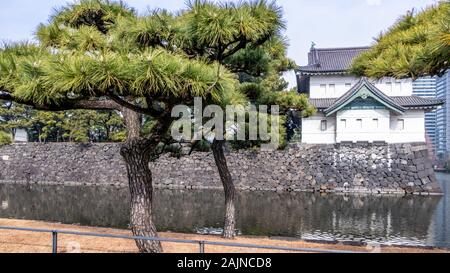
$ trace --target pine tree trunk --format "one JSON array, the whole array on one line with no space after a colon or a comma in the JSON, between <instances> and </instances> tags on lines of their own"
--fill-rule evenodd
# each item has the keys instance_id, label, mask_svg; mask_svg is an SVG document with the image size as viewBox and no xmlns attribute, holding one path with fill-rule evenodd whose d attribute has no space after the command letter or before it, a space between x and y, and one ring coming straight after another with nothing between
<instances>
[{"instance_id":1,"label":"pine tree trunk","mask_svg":"<svg viewBox=\"0 0 450 273\"><path fill-rule=\"evenodd\" d=\"M133 138L123 144L120 151L126 163L131 197L131 216L130 223L133 236L157 237L156 227L153 221L153 215L152 200L153 196L152 175L149 165L149 161L151 153L154 148L151 142L146 139ZM141 253L159 253L163 251L160 241L154 241L136 240L136 245Z\"/></svg>"},{"instance_id":2,"label":"pine tree trunk","mask_svg":"<svg viewBox=\"0 0 450 273\"><path fill-rule=\"evenodd\" d=\"M216 165L218 169L221 180L223 185L225 196L225 217L224 226L223 237L229 239L233 239L235 235L235 206L234 204L236 192L235 188L234 183L228 168L226 158L224 154L223 147L224 141L213 140L212 149Z\"/></svg>"},{"instance_id":3,"label":"pine tree trunk","mask_svg":"<svg viewBox=\"0 0 450 273\"><path fill-rule=\"evenodd\" d=\"M124 108L122 111L127 128L127 140L122 146L120 152L126 164L131 200L130 223L133 236L157 237L156 227L153 221L153 212L152 203L153 197L152 174L149 165L150 156L156 145L150 139L144 138L140 138L140 123L141 125L140 115L131 110ZM135 240L136 245L141 253L159 253L163 251L160 241L155 241Z\"/></svg>"}]
</instances>

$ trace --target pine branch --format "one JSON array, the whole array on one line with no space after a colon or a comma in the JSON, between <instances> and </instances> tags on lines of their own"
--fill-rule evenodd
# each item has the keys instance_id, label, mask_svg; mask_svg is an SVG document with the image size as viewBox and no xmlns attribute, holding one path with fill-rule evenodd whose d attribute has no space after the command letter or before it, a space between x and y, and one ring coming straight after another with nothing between
<instances>
[{"instance_id":1,"label":"pine branch","mask_svg":"<svg viewBox=\"0 0 450 273\"><path fill-rule=\"evenodd\" d=\"M12 101L21 104L25 105L30 106L37 110L50 111L60 111L81 109L86 110L119 110L122 108L121 105L111 100L104 99L100 98L88 100L86 99L82 100L72 99L68 99L61 102L57 104L38 104L31 101L27 101L16 97L9 93L1 90L0 95L0 99L8 101Z\"/></svg>"},{"instance_id":2,"label":"pine branch","mask_svg":"<svg viewBox=\"0 0 450 273\"><path fill-rule=\"evenodd\" d=\"M160 111L158 111L150 107L146 108L141 107L129 102L126 100L117 95L112 94L108 94L108 97L116 103L123 107L127 108L138 113L144 114L152 116L159 116L163 113Z\"/></svg>"}]
</instances>

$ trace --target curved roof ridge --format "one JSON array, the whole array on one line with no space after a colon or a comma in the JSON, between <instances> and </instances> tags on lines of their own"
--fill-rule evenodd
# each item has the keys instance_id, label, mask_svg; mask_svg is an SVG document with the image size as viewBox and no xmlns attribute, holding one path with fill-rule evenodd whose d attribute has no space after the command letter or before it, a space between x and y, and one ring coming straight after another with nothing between
<instances>
[{"instance_id":1,"label":"curved roof ridge","mask_svg":"<svg viewBox=\"0 0 450 273\"><path fill-rule=\"evenodd\" d=\"M354 50L367 49L372 48L369 46L356 46L352 47L343 47L325 48L315 48L312 50L323 51L331 51L348 50Z\"/></svg>"}]
</instances>

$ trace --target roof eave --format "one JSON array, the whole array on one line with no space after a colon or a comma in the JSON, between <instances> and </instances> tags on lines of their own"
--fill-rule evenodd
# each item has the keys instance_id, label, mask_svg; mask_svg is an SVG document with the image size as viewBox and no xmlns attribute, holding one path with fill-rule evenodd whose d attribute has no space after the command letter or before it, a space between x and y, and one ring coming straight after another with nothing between
<instances>
[{"instance_id":1,"label":"roof eave","mask_svg":"<svg viewBox=\"0 0 450 273\"><path fill-rule=\"evenodd\" d=\"M309 76L320 75L345 75L350 74L350 72L346 70L327 71L317 71L305 70L297 69L295 71L297 75L305 75Z\"/></svg>"},{"instance_id":2,"label":"roof eave","mask_svg":"<svg viewBox=\"0 0 450 273\"><path fill-rule=\"evenodd\" d=\"M438 107L442 105L441 104L437 105L419 105L407 106L403 106L408 110L434 110L438 108Z\"/></svg>"},{"instance_id":3,"label":"roof eave","mask_svg":"<svg viewBox=\"0 0 450 273\"><path fill-rule=\"evenodd\" d=\"M426 104L406 105L402 105L398 104L405 110L433 110L441 106L445 103L444 101L440 101L433 104ZM328 106L317 106L313 104L315 103L310 101L311 104L320 112L324 112L328 109L334 105L334 103L332 103Z\"/></svg>"}]
</instances>

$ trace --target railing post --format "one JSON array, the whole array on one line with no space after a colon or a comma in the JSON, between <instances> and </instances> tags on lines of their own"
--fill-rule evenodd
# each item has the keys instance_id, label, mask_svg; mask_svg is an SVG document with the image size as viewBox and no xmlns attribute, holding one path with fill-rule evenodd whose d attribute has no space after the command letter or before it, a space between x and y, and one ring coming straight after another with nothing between
<instances>
[{"instance_id":1,"label":"railing post","mask_svg":"<svg viewBox=\"0 0 450 273\"><path fill-rule=\"evenodd\" d=\"M58 235L57 231L52 231L52 253L57 253L57 236L58 238L57 234Z\"/></svg>"},{"instance_id":2,"label":"railing post","mask_svg":"<svg viewBox=\"0 0 450 273\"><path fill-rule=\"evenodd\" d=\"M199 241L199 252L201 253L205 253L205 242L203 241Z\"/></svg>"}]
</instances>

